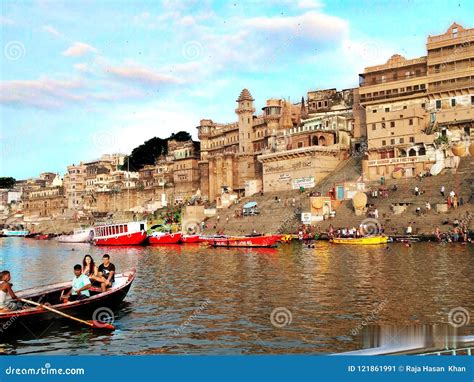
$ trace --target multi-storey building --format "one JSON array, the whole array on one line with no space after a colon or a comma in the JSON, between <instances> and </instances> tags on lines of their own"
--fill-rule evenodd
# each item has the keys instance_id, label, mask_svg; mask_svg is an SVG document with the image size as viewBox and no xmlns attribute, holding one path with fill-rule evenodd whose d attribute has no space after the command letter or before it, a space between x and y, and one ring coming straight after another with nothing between
<instances>
[{"instance_id":1,"label":"multi-storey building","mask_svg":"<svg viewBox=\"0 0 474 382\"><path fill-rule=\"evenodd\" d=\"M189 141L182 142L171 140L168 143L168 155L171 160L173 177L174 193L174 202L183 202L188 198L196 194L200 187L200 172L199 170L200 146L199 142Z\"/></svg>"},{"instance_id":2,"label":"multi-storey building","mask_svg":"<svg viewBox=\"0 0 474 382\"><path fill-rule=\"evenodd\" d=\"M307 106L303 99L300 106L301 114L305 118L296 126L286 128L279 134L275 136L276 145L272 146L271 150L258 156L258 160L263 164L263 191L271 190L275 191L295 189L302 187L314 187L318 181L335 169L340 162L347 157L350 147L354 128L353 95L353 89L339 91L332 89L307 92Z\"/></svg>"},{"instance_id":3,"label":"multi-storey building","mask_svg":"<svg viewBox=\"0 0 474 382\"><path fill-rule=\"evenodd\" d=\"M439 131L442 135L446 135L454 141L462 139L474 138L474 28L464 29L461 25L453 23L444 34L428 37L427 44L428 92L430 119L430 129Z\"/></svg>"},{"instance_id":4,"label":"multi-storey building","mask_svg":"<svg viewBox=\"0 0 474 382\"><path fill-rule=\"evenodd\" d=\"M276 146L277 136L282 134L283 129L298 125L300 117L300 106L292 105L289 101L278 99L269 99L263 109L263 114L256 116L253 97L248 90L244 88L236 101L238 106L235 110L238 117L238 122L223 124L216 123L209 119L202 119L198 128L198 135L201 142L201 152L199 165L201 180L201 192L211 200L216 200L224 190L231 190L238 193L245 193L245 183L253 180L262 179L262 165L257 159L258 155L269 150L275 150Z\"/></svg>"},{"instance_id":5,"label":"multi-storey building","mask_svg":"<svg viewBox=\"0 0 474 382\"><path fill-rule=\"evenodd\" d=\"M70 210L82 210L83 206L86 186L86 167L82 162L78 165L73 164L67 167L67 172L64 176L64 185L65 193L67 200L67 208Z\"/></svg>"}]
</instances>

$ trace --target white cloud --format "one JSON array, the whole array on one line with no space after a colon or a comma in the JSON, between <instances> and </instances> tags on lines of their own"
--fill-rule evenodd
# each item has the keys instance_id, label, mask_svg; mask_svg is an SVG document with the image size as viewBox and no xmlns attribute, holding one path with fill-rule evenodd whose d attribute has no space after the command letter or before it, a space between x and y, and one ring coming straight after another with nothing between
<instances>
[{"instance_id":1,"label":"white cloud","mask_svg":"<svg viewBox=\"0 0 474 382\"><path fill-rule=\"evenodd\" d=\"M123 80L132 81L144 85L175 84L181 82L178 78L161 72L155 69L147 67L135 63L118 66L109 66L105 68L106 72L111 74L117 78Z\"/></svg>"},{"instance_id":2,"label":"white cloud","mask_svg":"<svg viewBox=\"0 0 474 382\"><path fill-rule=\"evenodd\" d=\"M299 0L297 4L297 7L303 9L308 9L321 8L323 7L323 3L318 0Z\"/></svg>"},{"instance_id":3,"label":"white cloud","mask_svg":"<svg viewBox=\"0 0 474 382\"><path fill-rule=\"evenodd\" d=\"M13 20L0 15L0 25L15 25L15 21Z\"/></svg>"},{"instance_id":4,"label":"white cloud","mask_svg":"<svg viewBox=\"0 0 474 382\"><path fill-rule=\"evenodd\" d=\"M53 27L50 25L44 25L42 28L44 31L49 33L56 37L61 38L63 37L63 34L58 31Z\"/></svg>"},{"instance_id":5,"label":"white cloud","mask_svg":"<svg viewBox=\"0 0 474 382\"><path fill-rule=\"evenodd\" d=\"M62 53L64 56L73 57L80 57L85 55L89 53L98 53L98 50L94 47L88 44L80 42L74 42L71 46Z\"/></svg>"}]
</instances>

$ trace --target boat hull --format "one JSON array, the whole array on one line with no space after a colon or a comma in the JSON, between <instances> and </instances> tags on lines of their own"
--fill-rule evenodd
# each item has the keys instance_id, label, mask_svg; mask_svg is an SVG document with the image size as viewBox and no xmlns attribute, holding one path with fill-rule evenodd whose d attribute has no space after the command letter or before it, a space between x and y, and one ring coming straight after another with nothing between
<instances>
[{"instance_id":1,"label":"boat hull","mask_svg":"<svg viewBox=\"0 0 474 382\"><path fill-rule=\"evenodd\" d=\"M92 230L88 230L90 231L86 231L79 233L75 233L71 235L62 235L57 238L58 241L62 243L83 243L90 242L92 238Z\"/></svg>"},{"instance_id":2,"label":"boat hull","mask_svg":"<svg viewBox=\"0 0 474 382\"><path fill-rule=\"evenodd\" d=\"M217 247L274 247L280 239L280 235L271 235L269 236L263 236L235 237L219 238L209 239L208 241L212 246Z\"/></svg>"},{"instance_id":3,"label":"boat hull","mask_svg":"<svg viewBox=\"0 0 474 382\"><path fill-rule=\"evenodd\" d=\"M28 236L29 232L30 231L24 230L15 230L17 231L11 230L3 230L3 235L7 237L24 237Z\"/></svg>"},{"instance_id":4,"label":"boat hull","mask_svg":"<svg viewBox=\"0 0 474 382\"><path fill-rule=\"evenodd\" d=\"M80 317L90 320L95 319L100 316L100 312L107 312L105 309L114 310L120 305L128 293L135 278L136 273L135 268L129 272L116 276L116 281L119 277L123 277L127 280L119 287L110 289L103 293L99 293L83 300L67 303L54 304L53 301L59 301L61 292L72 287L70 282L51 285L50 290L48 286L17 292L18 297L36 301L43 303L49 302L52 308L75 317ZM11 334L16 335L20 329L32 332L46 322L61 319L58 314L39 308L34 308L6 313L0 313L0 336ZM67 320L69 324L75 321Z\"/></svg>"},{"instance_id":5,"label":"boat hull","mask_svg":"<svg viewBox=\"0 0 474 382\"><path fill-rule=\"evenodd\" d=\"M352 238L335 238L331 239L331 242L335 244L358 245L369 245L384 244L388 243L388 237L384 236L374 236L374 237Z\"/></svg>"},{"instance_id":6,"label":"boat hull","mask_svg":"<svg viewBox=\"0 0 474 382\"><path fill-rule=\"evenodd\" d=\"M142 245L147 238L146 232L137 232L129 234L122 234L114 236L97 238L93 239L93 243L98 246L117 246L138 245Z\"/></svg>"},{"instance_id":7,"label":"boat hull","mask_svg":"<svg viewBox=\"0 0 474 382\"><path fill-rule=\"evenodd\" d=\"M154 236L152 235L148 236L148 243L151 244L175 244L179 243L182 237L182 233L176 233L172 234L166 233L166 234Z\"/></svg>"},{"instance_id":8,"label":"boat hull","mask_svg":"<svg viewBox=\"0 0 474 382\"><path fill-rule=\"evenodd\" d=\"M198 235L183 235L181 238L181 242L184 243L200 243L201 241L200 236Z\"/></svg>"}]
</instances>

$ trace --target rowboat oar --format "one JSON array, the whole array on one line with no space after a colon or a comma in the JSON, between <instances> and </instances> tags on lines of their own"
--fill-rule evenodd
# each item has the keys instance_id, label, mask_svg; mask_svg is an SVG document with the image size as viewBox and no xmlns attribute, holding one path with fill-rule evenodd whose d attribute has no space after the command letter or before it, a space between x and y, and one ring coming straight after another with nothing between
<instances>
[{"instance_id":1,"label":"rowboat oar","mask_svg":"<svg viewBox=\"0 0 474 382\"><path fill-rule=\"evenodd\" d=\"M112 324L104 323L94 320L90 321L83 320L72 316L55 309L43 304L37 303L37 302L25 299L19 299L26 303L34 305L42 308L57 314L75 321L96 329L111 330L115 330L115 328Z\"/></svg>"}]
</instances>

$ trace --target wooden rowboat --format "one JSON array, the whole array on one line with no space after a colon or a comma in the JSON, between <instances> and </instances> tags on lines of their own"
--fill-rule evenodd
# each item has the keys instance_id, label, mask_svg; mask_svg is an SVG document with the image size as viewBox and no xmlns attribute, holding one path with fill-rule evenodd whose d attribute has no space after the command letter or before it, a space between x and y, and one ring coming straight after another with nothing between
<instances>
[{"instance_id":1,"label":"wooden rowboat","mask_svg":"<svg viewBox=\"0 0 474 382\"><path fill-rule=\"evenodd\" d=\"M26 299L43 304L50 304L50 307L61 312L74 316L81 316L85 318L97 320L101 313L106 313L118 307L120 303L124 300L136 276L136 270L133 269L127 272L115 275L115 281L112 287L104 292L101 292L100 288L90 288L91 296L81 300L71 302L63 303L60 299L61 294L67 292L71 287L71 281L47 285L23 290L16 292L18 298ZM34 328L44 322L58 319L58 315L41 307L28 307L15 311L0 311L0 336L17 333L17 331L23 331Z\"/></svg>"},{"instance_id":2,"label":"wooden rowboat","mask_svg":"<svg viewBox=\"0 0 474 382\"><path fill-rule=\"evenodd\" d=\"M385 244L389 241L387 236L367 236L369 237L353 238L334 238L329 241L335 244L360 245L368 245L381 244Z\"/></svg>"}]
</instances>

